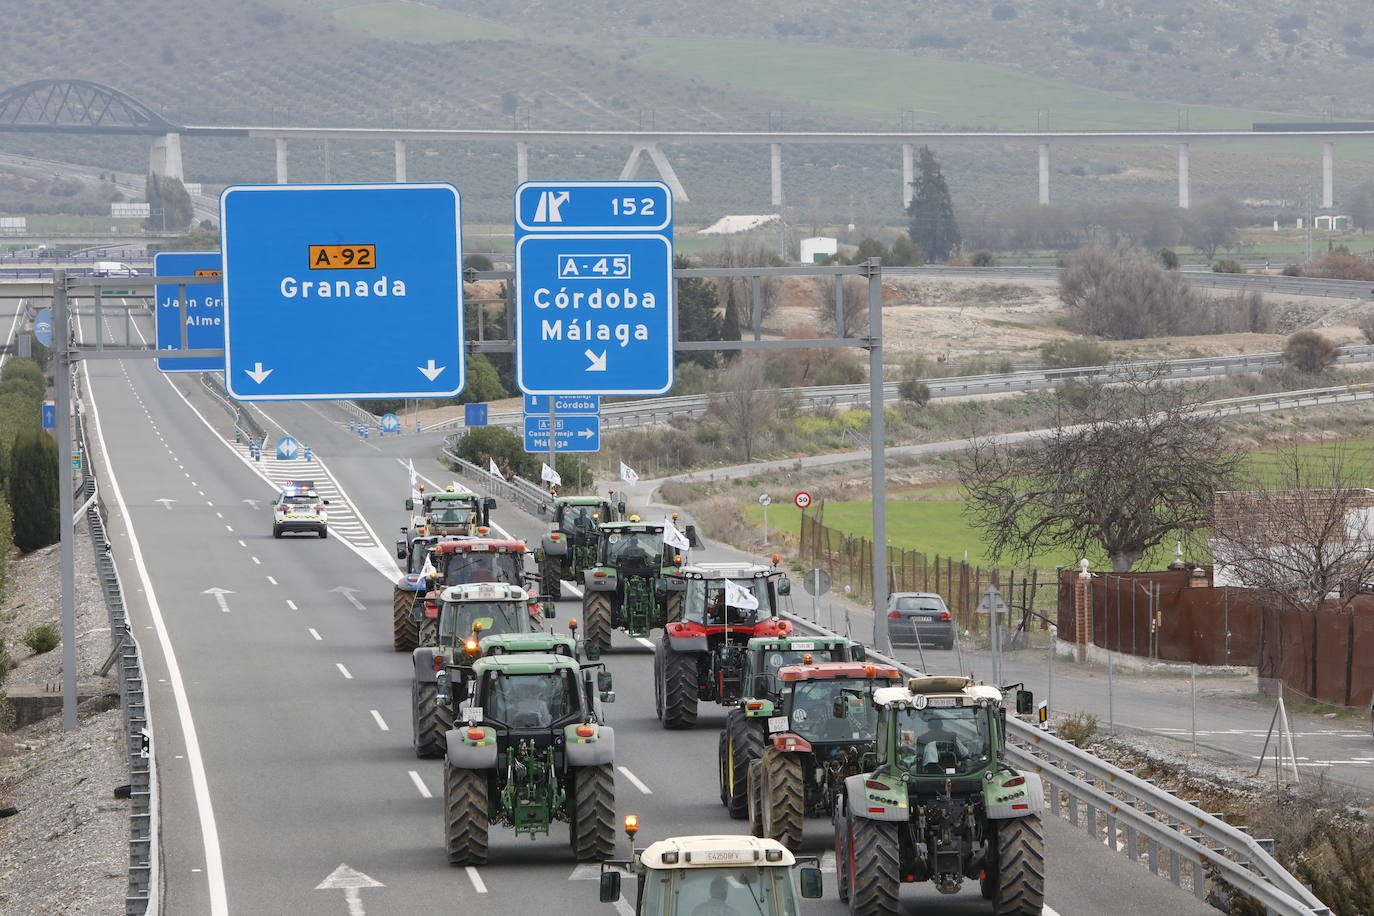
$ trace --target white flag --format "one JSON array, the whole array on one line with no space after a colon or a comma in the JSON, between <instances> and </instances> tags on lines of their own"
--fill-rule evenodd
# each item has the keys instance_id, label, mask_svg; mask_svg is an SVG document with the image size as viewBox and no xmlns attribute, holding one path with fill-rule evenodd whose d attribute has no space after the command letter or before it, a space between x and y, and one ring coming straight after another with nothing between
<instances>
[{"instance_id":1,"label":"white flag","mask_svg":"<svg viewBox=\"0 0 1374 916\"><path fill-rule=\"evenodd\" d=\"M408 465L410 484L412 491L417 490L418 476L413 464L413 459L409 459Z\"/></svg>"},{"instance_id":2,"label":"white flag","mask_svg":"<svg viewBox=\"0 0 1374 916\"><path fill-rule=\"evenodd\" d=\"M504 480L504 477L493 459L489 458L489 473L498 478Z\"/></svg>"},{"instance_id":3,"label":"white flag","mask_svg":"<svg viewBox=\"0 0 1374 916\"><path fill-rule=\"evenodd\" d=\"M437 570L433 565L429 556L427 555L421 571L421 575L427 578L431 576L437 576Z\"/></svg>"},{"instance_id":4,"label":"white flag","mask_svg":"<svg viewBox=\"0 0 1374 916\"><path fill-rule=\"evenodd\" d=\"M620 466L620 478L625 482L631 485L636 484L639 480L639 475L625 463L621 461Z\"/></svg>"},{"instance_id":5,"label":"white flag","mask_svg":"<svg viewBox=\"0 0 1374 916\"><path fill-rule=\"evenodd\" d=\"M412 492L411 497L417 508L423 505L423 494L421 490L412 487Z\"/></svg>"},{"instance_id":6,"label":"white flag","mask_svg":"<svg viewBox=\"0 0 1374 916\"><path fill-rule=\"evenodd\" d=\"M685 551L689 549L690 545L684 534L677 529L674 524L671 515L665 518L664 526L663 541L665 545L671 546Z\"/></svg>"},{"instance_id":7,"label":"white flag","mask_svg":"<svg viewBox=\"0 0 1374 916\"><path fill-rule=\"evenodd\" d=\"M750 592L735 584L732 580L725 579L725 605L744 610L756 610L759 606L758 599Z\"/></svg>"},{"instance_id":8,"label":"white flag","mask_svg":"<svg viewBox=\"0 0 1374 916\"><path fill-rule=\"evenodd\" d=\"M555 470L546 464L541 463L541 481L549 483L555 486L561 485L561 478Z\"/></svg>"}]
</instances>

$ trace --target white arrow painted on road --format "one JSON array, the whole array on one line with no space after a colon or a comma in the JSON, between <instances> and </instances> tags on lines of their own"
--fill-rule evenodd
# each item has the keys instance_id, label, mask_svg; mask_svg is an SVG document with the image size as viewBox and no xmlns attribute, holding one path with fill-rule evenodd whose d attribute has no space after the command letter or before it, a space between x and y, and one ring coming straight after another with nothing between
<instances>
[{"instance_id":1,"label":"white arrow painted on road","mask_svg":"<svg viewBox=\"0 0 1374 916\"><path fill-rule=\"evenodd\" d=\"M171 503L177 502L175 499L165 498L159 498L152 501L162 503L166 509L171 510Z\"/></svg>"},{"instance_id":2,"label":"white arrow painted on road","mask_svg":"<svg viewBox=\"0 0 1374 916\"><path fill-rule=\"evenodd\" d=\"M263 369L262 362L256 362L254 369L248 370L244 370L256 383L260 384L275 370L271 369Z\"/></svg>"},{"instance_id":3,"label":"white arrow painted on road","mask_svg":"<svg viewBox=\"0 0 1374 916\"><path fill-rule=\"evenodd\" d=\"M589 349L584 351L584 355L589 359L590 365L583 371L606 371L606 365L607 351L602 351L599 355Z\"/></svg>"},{"instance_id":4,"label":"white arrow painted on road","mask_svg":"<svg viewBox=\"0 0 1374 916\"><path fill-rule=\"evenodd\" d=\"M259 505L259 501L245 498L240 501L247 503L253 511L258 511Z\"/></svg>"},{"instance_id":5,"label":"white arrow painted on road","mask_svg":"<svg viewBox=\"0 0 1374 916\"><path fill-rule=\"evenodd\" d=\"M353 595L360 589L342 586L338 586L329 591L342 594L357 610L365 610L366 606Z\"/></svg>"},{"instance_id":6,"label":"white arrow painted on road","mask_svg":"<svg viewBox=\"0 0 1374 916\"><path fill-rule=\"evenodd\" d=\"M446 367L442 366L436 367L435 360L430 359L426 367L415 367L424 374L429 381L433 382L441 373L445 371Z\"/></svg>"},{"instance_id":7,"label":"white arrow painted on road","mask_svg":"<svg viewBox=\"0 0 1374 916\"><path fill-rule=\"evenodd\" d=\"M344 889L349 916L366 916L361 899L361 888L382 888L386 885L341 863L334 871L315 887L316 890Z\"/></svg>"},{"instance_id":8,"label":"white arrow painted on road","mask_svg":"<svg viewBox=\"0 0 1374 916\"><path fill-rule=\"evenodd\" d=\"M225 596L229 594L236 594L232 591L217 587L213 587L203 591L202 594L209 594L214 596L222 612L226 613L230 612Z\"/></svg>"}]
</instances>

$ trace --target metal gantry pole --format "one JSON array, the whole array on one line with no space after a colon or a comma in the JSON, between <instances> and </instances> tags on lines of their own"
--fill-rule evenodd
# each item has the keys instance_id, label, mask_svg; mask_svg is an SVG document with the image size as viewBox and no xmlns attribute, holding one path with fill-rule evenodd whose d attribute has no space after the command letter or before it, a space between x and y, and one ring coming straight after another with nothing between
<instances>
[{"instance_id":1,"label":"metal gantry pole","mask_svg":"<svg viewBox=\"0 0 1374 916\"><path fill-rule=\"evenodd\" d=\"M880 259L874 258L865 263L864 272L868 280L870 401L871 484L873 505L873 555L872 559L874 622L873 644L879 652L890 653L891 647L886 613L887 593L886 561L887 557L884 396L882 349L882 300Z\"/></svg>"},{"instance_id":2,"label":"metal gantry pole","mask_svg":"<svg viewBox=\"0 0 1374 916\"><path fill-rule=\"evenodd\" d=\"M56 346L54 375L56 424L55 432L59 448L58 463L60 546L60 583L63 659L63 731L73 731L77 726L77 679L74 552L74 494L73 469L69 463L73 450L71 370L74 362L71 342L65 270L56 268L53 272L53 304L54 342Z\"/></svg>"}]
</instances>

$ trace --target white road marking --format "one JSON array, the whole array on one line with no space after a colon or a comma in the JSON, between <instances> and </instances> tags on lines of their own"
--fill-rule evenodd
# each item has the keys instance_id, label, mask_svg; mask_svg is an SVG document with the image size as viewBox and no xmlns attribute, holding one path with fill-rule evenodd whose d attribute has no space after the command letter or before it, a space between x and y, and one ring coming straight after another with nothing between
<instances>
[{"instance_id":1,"label":"white road marking","mask_svg":"<svg viewBox=\"0 0 1374 916\"><path fill-rule=\"evenodd\" d=\"M374 709L369 711L371 714L381 731L389 731L389 727L385 722L379 711Z\"/></svg>"},{"instance_id":2,"label":"white road marking","mask_svg":"<svg viewBox=\"0 0 1374 916\"><path fill-rule=\"evenodd\" d=\"M260 559L255 556L251 556L250 558L256 565L260 565L261 563Z\"/></svg>"},{"instance_id":3,"label":"white road marking","mask_svg":"<svg viewBox=\"0 0 1374 916\"><path fill-rule=\"evenodd\" d=\"M230 525L226 524L225 527L228 532L233 533L234 529Z\"/></svg>"},{"instance_id":4,"label":"white road marking","mask_svg":"<svg viewBox=\"0 0 1374 916\"><path fill-rule=\"evenodd\" d=\"M641 637L637 637L636 640L638 642L651 650L656 648L653 642L647 638Z\"/></svg>"},{"instance_id":5,"label":"white road marking","mask_svg":"<svg viewBox=\"0 0 1374 916\"><path fill-rule=\"evenodd\" d=\"M433 798L432 794L417 771L410 769L409 774L412 781L423 798Z\"/></svg>"},{"instance_id":6,"label":"white road marking","mask_svg":"<svg viewBox=\"0 0 1374 916\"><path fill-rule=\"evenodd\" d=\"M653 794L651 789L625 766L618 766L615 768L642 793L647 795Z\"/></svg>"},{"instance_id":7,"label":"white road marking","mask_svg":"<svg viewBox=\"0 0 1374 916\"><path fill-rule=\"evenodd\" d=\"M267 576L267 581L274 586L278 585L277 580L271 576Z\"/></svg>"},{"instance_id":8,"label":"white road marking","mask_svg":"<svg viewBox=\"0 0 1374 916\"><path fill-rule=\"evenodd\" d=\"M322 636L318 633L316 629L312 628L308 628L308 631L313 638L317 641L322 641Z\"/></svg>"},{"instance_id":9,"label":"white road marking","mask_svg":"<svg viewBox=\"0 0 1374 916\"><path fill-rule=\"evenodd\" d=\"M486 887L477 870L474 866L466 866L465 870L468 877L477 893L484 894L488 892Z\"/></svg>"},{"instance_id":10,"label":"white road marking","mask_svg":"<svg viewBox=\"0 0 1374 916\"><path fill-rule=\"evenodd\" d=\"M223 519L223 517L222 513L218 512L216 512L217 517L220 517L218 518Z\"/></svg>"},{"instance_id":11,"label":"white road marking","mask_svg":"<svg viewBox=\"0 0 1374 916\"><path fill-rule=\"evenodd\" d=\"M336 663L336 667L345 679L353 679L353 677L346 667L341 663Z\"/></svg>"},{"instance_id":12,"label":"white road marking","mask_svg":"<svg viewBox=\"0 0 1374 916\"><path fill-rule=\"evenodd\" d=\"M286 603L289 609L294 611L299 609L298 608L294 601L287 599Z\"/></svg>"},{"instance_id":13,"label":"white road marking","mask_svg":"<svg viewBox=\"0 0 1374 916\"><path fill-rule=\"evenodd\" d=\"M246 543L244 540L240 539L238 541L239 546L246 548Z\"/></svg>"}]
</instances>

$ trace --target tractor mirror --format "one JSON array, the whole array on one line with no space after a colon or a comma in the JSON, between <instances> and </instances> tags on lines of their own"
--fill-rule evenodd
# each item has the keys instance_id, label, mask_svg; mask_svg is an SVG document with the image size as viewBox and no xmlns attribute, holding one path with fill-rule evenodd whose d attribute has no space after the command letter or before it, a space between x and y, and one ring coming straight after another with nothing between
<instances>
[{"instance_id":1,"label":"tractor mirror","mask_svg":"<svg viewBox=\"0 0 1374 916\"><path fill-rule=\"evenodd\" d=\"M396 546L396 554L398 559L406 559L406 541L403 539L399 539L395 542Z\"/></svg>"},{"instance_id":2,"label":"tractor mirror","mask_svg":"<svg viewBox=\"0 0 1374 916\"><path fill-rule=\"evenodd\" d=\"M603 703L615 703L616 695L613 690L608 690L600 692L600 698Z\"/></svg>"},{"instance_id":3,"label":"tractor mirror","mask_svg":"<svg viewBox=\"0 0 1374 916\"><path fill-rule=\"evenodd\" d=\"M601 650L599 646L593 643L585 643L585 650L587 658L592 661L598 660L601 656Z\"/></svg>"},{"instance_id":4,"label":"tractor mirror","mask_svg":"<svg viewBox=\"0 0 1374 916\"><path fill-rule=\"evenodd\" d=\"M413 498L407 498L405 501L405 509L408 511L414 511L414 502Z\"/></svg>"},{"instance_id":5,"label":"tractor mirror","mask_svg":"<svg viewBox=\"0 0 1374 916\"><path fill-rule=\"evenodd\" d=\"M1022 689L1017 689L1015 697L1017 715L1030 715L1034 710L1034 701L1033 694L1030 690Z\"/></svg>"},{"instance_id":6,"label":"tractor mirror","mask_svg":"<svg viewBox=\"0 0 1374 916\"><path fill-rule=\"evenodd\" d=\"M860 644L851 645L851 661L861 662L867 660L866 647Z\"/></svg>"},{"instance_id":7,"label":"tractor mirror","mask_svg":"<svg viewBox=\"0 0 1374 916\"><path fill-rule=\"evenodd\" d=\"M815 866L804 866L799 869L801 897L812 899L821 898L823 891L823 881L821 869Z\"/></svg>"},{"instance_id":8,"label":"tractor mirror","mask_svg":"<svg viewBox=\"0 0 1374 916\"><path fill-rule=\"evenodd\" d=\"M542 603L543 615L546 619L554 619L556 611L555 605L551 602L546 602Z\"/></svg>"},{"instance_id":9,"label":"tractor mirror","mask_svg":"<svg viewBox=\"0 0 1374 916\"><path fill-rule=\"evenodd\" d=\"M451 702L461 702L469 697L470 690L468 682L464 679L452 683L450 693Z\"/></svg>"},{"instance_id":10,"label":"tractor mirror","mask_svg":"<svg viewBox=\"0 0 1374 916\"><path fill-rule=\"evenodd\" d=\"M607 671L599 671L597 674L597 689L600 691L608 691L613 689L613 683L612 674Z\"/></svg>"},{"instance_id":11,"label":"tractor mirror","mask_svg":"<svg viewBox=\"0 0 1374 916\"><path fill-rule=\"evenodd\" d=\"M844 695L840 694L835 697L832 706L832 718L839 719L843 719L848 717L848 703Z\"/></svg>"},{"instance_id":12,"label":"tractor mirror","mask_svg":"<svg viewBox=\"0 0 1374 916\"><path fill-rule=\"evenodd\" d=\"M621 896L621 875L617 870L601 871L600 877L599 896L600 902L607 903L613 903L619 901Z\"/></svg>"},{"instance_id":13,"label":"tractor mirror","mask_svg":"<svg viewBox=\"0 0 1374 916\"><path fill-rule=\"evenodd\" d=\"M790 595L791 589L790 579L783 578L778 582L777 589L777 594L785 596Z\"/></svg>"},{"instance_id":14,"label":"tractor mirror","mask_svg":"<svg viewBox=\"0 0 1374 916\"><path fill-rule=\"evenodd\" d=\"M489 511L496 509L496 498L488 496L483 499L483 505L484 509Z\"/></svg>"}]
</instances>

